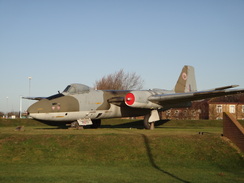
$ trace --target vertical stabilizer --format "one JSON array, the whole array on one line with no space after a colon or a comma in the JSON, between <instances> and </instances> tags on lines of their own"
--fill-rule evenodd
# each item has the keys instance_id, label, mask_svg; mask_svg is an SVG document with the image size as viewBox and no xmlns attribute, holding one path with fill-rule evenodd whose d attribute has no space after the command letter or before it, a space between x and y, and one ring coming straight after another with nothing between
<instances>
[{"instance_id":1,"label":"vertical stabilizer","mask_svg":"<svg viewBox=\"0 0 244 183\"><path fill-rule=\"evenodd\" d=\"M194 67L190 66L184 66L181 73L175 86L175 93L179 93L192 92L197 91L197 89L195 77Z\"/></svg>"}]
</instances>

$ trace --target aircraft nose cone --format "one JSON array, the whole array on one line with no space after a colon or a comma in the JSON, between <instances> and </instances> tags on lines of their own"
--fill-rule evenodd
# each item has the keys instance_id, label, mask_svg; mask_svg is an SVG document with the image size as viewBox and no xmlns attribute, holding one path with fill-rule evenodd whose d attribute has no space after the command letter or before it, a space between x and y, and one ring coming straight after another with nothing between
<instances>
[{"instance_id":1,"label":"aircraft nose cone","mask_svg":"<svg viewBox=\"0 0 244 183\"><path fill-rule=\"evenodd\" d=\"M29 114L36 113L43 113L62 112L70 112L79 111L79 103L77 99L73 97L69 96L63 96L63 97L52 99L51 100L47 99L43 99L33 104L29 107L27 111Z\"/></svg>"},{"instance_id":2,"label":"aircraft nose cone","mask_svg":"<svg viewBox=\"0 0 244 183\"><path fill-rule=\"evenodd\" d=\"M43 100L37 102L31 105L27 110L27 111L29 114L34 113L41 113L45 111L48 112L47 109L49 109L50 104L47 99L43 99ZM45 109L47 110L44 110Z\"/></svg>"}]
</instances>

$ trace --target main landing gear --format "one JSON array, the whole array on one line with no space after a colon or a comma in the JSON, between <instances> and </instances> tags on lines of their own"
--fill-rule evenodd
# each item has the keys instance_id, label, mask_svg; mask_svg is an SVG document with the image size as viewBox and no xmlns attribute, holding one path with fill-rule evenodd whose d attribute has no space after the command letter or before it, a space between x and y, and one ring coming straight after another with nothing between
<instances>
[{"instance_id":1,"label":"main landing gear","mask_svg":"<svg viewBox=\"0 0 244 183\"><path fill-rule=\"evenodd\" d=\"M148 129L153 130L155 126L155 121L161 120L160 119L159 114L157 110L152 110L149 114L145 115L144 120L144 125L145 129Z\"/></svg>"},{"instance_id":2,"label":"main landing gear","mask_svg":"<svg viewBox=\"0 0 244 183\"><path fill-rule=\"evenodd\" d=\"M154 126L155 122L153 121L154 122L149 122L150 114L149 114L145 116L144 119L144 128L149 130L153 130L154 128Z\"/></svg>"}]
</instances>

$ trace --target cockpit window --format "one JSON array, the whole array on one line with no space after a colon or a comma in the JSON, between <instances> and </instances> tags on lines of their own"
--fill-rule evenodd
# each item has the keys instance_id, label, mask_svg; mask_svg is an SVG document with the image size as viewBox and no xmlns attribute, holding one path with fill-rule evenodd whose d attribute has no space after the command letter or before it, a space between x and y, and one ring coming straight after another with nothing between
<instances>
[{"instance_id":1,"label":"cockpit window","mask_svg":"<svg viewBox=\"0 0 244 183\"><path fill-rule=\"evenodd\" d=\"M90 87L87 86L82 84L70 84L72 85L68 85L63 92L65 92L71 94L77 94L86 93L90 91Z\"/></svg>"},{"instance_id":2,"label":"cockpit window","mask_svg":"<svg viewBox=\"0 0 244 183\"><path fill-rule=\"evenodd\" d=\"M68 91L71 86L72 85L68 85L64 90L63 92L68 92Z\"/></svg>"}]
</instances>

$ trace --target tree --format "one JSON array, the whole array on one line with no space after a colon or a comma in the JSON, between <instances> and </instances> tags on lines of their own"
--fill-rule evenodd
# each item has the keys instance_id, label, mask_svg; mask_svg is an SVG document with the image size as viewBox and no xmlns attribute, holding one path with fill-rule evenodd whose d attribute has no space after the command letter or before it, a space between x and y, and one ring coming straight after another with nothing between
<instances>
[{"instance_id":1,"label":"tree","mask_svg":"<svg viewBox=\"0 0 244 183\"><path fill-rule=\"evenodd\" d=\"M141 89L143 85L143 81L140 76L136 75L136 73L125 73L123 69L120 70L112 74L110 74L106 76L104 76L99 80L95 82L95 88L101 90L130 90L134 89L137 90Z\"/></svg>"},{"instance_id":2,"label":"tree","mask_svg":"<svg viewBox=\"0 0 244 183\"><path fill-rule=\"evenodd\" d=\"M1 119L4 115L4 113L2 112L0 112L0 117Z\"/></svg>"}]
</instances>

